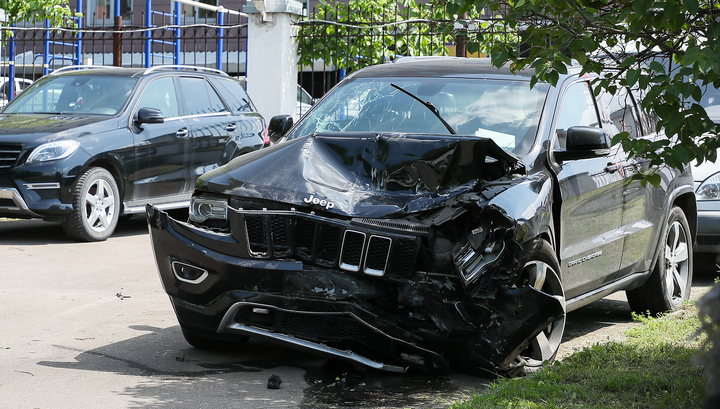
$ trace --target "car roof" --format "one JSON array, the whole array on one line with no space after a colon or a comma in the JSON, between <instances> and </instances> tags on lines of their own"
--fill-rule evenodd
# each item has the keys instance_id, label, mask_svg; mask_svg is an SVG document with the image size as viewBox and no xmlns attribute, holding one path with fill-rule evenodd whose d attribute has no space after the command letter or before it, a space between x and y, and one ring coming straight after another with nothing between
<instances>
[{"instance_id":1,"label":"car roof","mask_svg":"<svg viewBox=\"0 0 720 409\"><path fill-rule=\"evenodd\" d=\"M352 74L353 78L403 77L435 77L498 78L530 80L535 71L534 69L525 69L514 73L506 66L499 68L492 65L490 58L431 57L403 57L390 64L383 64L367 67Z\"/></svg>"}]
</instances>

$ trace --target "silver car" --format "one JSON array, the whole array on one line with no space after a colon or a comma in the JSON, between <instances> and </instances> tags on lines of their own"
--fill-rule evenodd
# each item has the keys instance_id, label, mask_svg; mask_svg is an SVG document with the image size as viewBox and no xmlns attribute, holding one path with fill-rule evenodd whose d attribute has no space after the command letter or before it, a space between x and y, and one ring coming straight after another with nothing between
<instances>
[{"instance_id":1,"label":"silver car","mask_svg":"<svg viewBox=\"0 0 720 409\"><path fill-rule=\"evenodd\" d=\"M715 253L720 257L720 163L705 162L700 165L695 164L692 169L695 185L698 210L698 227L695 248L695 252L702 253ZM705 91L700 103L705 109L711 119L720 127L720 90L709 86Z\"/></svg>"}]
</instances>

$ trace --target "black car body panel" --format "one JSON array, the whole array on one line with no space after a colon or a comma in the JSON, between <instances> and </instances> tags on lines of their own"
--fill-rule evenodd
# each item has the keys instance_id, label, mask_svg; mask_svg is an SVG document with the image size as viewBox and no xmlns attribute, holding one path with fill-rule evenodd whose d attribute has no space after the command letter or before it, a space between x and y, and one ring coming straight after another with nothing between
<instances>
[{"instance_id":1,"label":"black car body panel","mask_svg":"<svg viewBox=\"0 0 720 409\"><path fill-rule=\"evenodd\" d=\"M73 201L77 199L80 177L95 168L103 169L111 175L120 197L119 208L110 212L114 221L120 216L143 212L145 204L152 202L166 209L186 207L198 176L226 163L235 156L264 147L264 120L254 109L240 82L220 72L201 68L172 66L148 69L120 69L112 67L85 69L75 67L55 72L39 80L4 108L0 116L0 217L40 218L67 223L68 216L82 211ZM38 152L52 152L52 144L71 149L72 154L57 158L30 160ZM158 108L159 123L139 123L137 113L142 108ZM195 93L192 106L185 101L183 83L188 81L197 86L187 91ZM113 222L96 239L105 238L115 228ZM197 85L207 94L208 98L201 98Z\"/></svg>"},{"instance_id":2,"label":"black car body panel","mask_svg":"<svg viewBox=\"0 0 720 409\"><path fill-rule=\"evenodd\" d=\"M259 154L249 155L213 173L213 177L202 181L198 188L235 196L251 197L313 207L346 216L381 218L399 216L441 206L448 200L472 188L483 179L493 180L506 175L513 169L518 160L488 139L452 138L441 136L363 134L314 134L314 135L278 145ZM276 164L284 164L279 172ZM235 171L241 166L242 172Z\"/></svg>"},{"instance_id":3,"label":"black car body panel","mask_svg":"<svg viewBox=\"0 0 720 409\"><path fill-rule=\"evenodd\" d=\"M487 63L458 59L415 62L374 67L356 72L320 101L288 134L285 141L239 158L198 178L188 222L176 220L157 207L147 206L148 221L160 276L188 341L201 347L203 339L233 340L240 336L261 337L320 354L392 371L413 367L432 372L459 369L480 374L515 373L519 368L552 359L560 342L566 312L618 290L641 288L659 261L671 208L682 208L695 232L695 205L690 173L664 168L656 170L662 177L660 188L642 187L631 175L648 170L646 163L628 159L622 151L609 145L609 136L619 122L600 100L593 99L588 80L570 74L553 87L539 86L521 110L511 97L529 88L529 77L491 68ZM478 130L471 135L452 135L421 107L407 107L407 99L388 86L391 81L429 99L436 107L450 100L456 107L443 108L452 127ZM575 123L562 126L561 110L577 108L572 93L581 95L582 108L596 116L594 129L578 128L567 133L595 138L599 145L584 149L573 139L559 141ZM463 92L477 80L496 97L480 103L506 107L507 117L498 119L483 113L487 110L462 111L476 100L461 105ZM373 121L356 120L371 109L356 106L345 94L370 96ZM409 118L432 121L433 132L413 131ZM327 115L336 97L343 114ZM580 156L577 160L556 160L555 153Z\"/></svg>"}]
</instances>

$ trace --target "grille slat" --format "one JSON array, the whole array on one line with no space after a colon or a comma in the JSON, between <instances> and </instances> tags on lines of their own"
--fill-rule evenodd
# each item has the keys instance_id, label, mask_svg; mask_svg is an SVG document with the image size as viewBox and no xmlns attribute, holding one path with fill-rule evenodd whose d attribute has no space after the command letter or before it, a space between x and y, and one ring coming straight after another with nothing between
<instances>
[{"instance_id":1,"label":"grille slat","mask_svg":"<svg viewBox=\"0 0 720 409\"><path fill-rule=\"evenodd\" d=\"M21 148L22 147L10 145L0 145L0 170L9 169L13 167L16 163L22 151Z\"/></svg>"},{"instance_id":2,"label":"grille slat","mask_svg":"<svg viewBox=\"0 0 720 409\"><path fill-rule=\"evenodd\" d=\"M365 233L349 230L345 232L343 243L340 267L346 270L353 271L359 271L361 263L363 250L365 241Z\"/></svg>"}]
</instances>

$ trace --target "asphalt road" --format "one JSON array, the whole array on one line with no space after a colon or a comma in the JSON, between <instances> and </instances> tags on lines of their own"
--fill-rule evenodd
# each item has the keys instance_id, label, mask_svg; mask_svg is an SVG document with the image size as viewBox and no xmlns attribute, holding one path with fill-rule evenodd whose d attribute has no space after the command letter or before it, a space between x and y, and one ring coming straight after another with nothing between
<instances>
[{"instance_id":1,"label":"asphalt road","mask_svg":"<svg viewBox=\"0 0 720 409\"><path fill-rule=\"evenodd\" d=\"M136 217L120 225L114 237L99 243L76 243L66 238L59 225L37 221L0 221L0 407L5 408L310 408L339 407L387 408L406 407L440 408L473 391L480 391L488 380L460 374L439 377L413 373L401 375L383 373L316 357L258 340L250 340L243 350L224 354L199 351L186 344L182 337L169 301L162 288L156 270L144 218ZM569 313L566 334L559 356L566 356L576 348L622 336L619 330L631 325L630 312L621 294ZM714 274L701 273L693 286L696 297L709 289ZM267 381L274 373L282 379L281 389L267 389ZM701 269L712 272L715 268L709 264Z\"/></svg>"}]
</instances>

